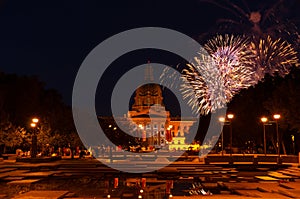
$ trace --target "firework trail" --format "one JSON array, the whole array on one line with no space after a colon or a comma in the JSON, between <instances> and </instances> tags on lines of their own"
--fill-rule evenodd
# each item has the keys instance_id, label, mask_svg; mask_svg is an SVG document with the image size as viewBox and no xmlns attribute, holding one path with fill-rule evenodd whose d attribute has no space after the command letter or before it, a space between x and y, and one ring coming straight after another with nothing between
<instances>
[{"instance_id":1,"label":"firework trail","mask_svg":"<svg viewBox=\"0 0 300 199\"><path fill-rule=\"evenodd\" d=\"M162 84L166 85L166 87L171 88L175 88L175 89L180 87L180 82L181 84L180 80L181 80L179 75L176 74L176 72L172 72L170 69L170 67L165 67L161 75L160 74L160 79ZM176 68L177 71L179 71L179 65L177 65Z\"/></svg>"},{"instance_id":2,"label":"firework trail","mask_svg":"<svg viewBox=\"0 0 300 199\"><path fill-rule=\"evenodd\" d=\"M266 1L256 5L252 3L245 1L212 0L198 0L201 2L208 3L227 11L227 12L231 14L227 17L218 19L217 22L218 26L217 31L220 32L232 32L240 34L245 34L249 36L254 36L258 39L264 36L270 35L277 38L288 38L294 41L289 41L296 44L299 36L296 24L295 26L296 19L290 18L290 12L286 11L298 5L295 1L288 1L276 0L271 4Z\"/></svg>"},{"instance_id":3,"label":"firework trail","mask_svg":"<svg viewBox=\"0 0 300 199\"><path fill-rule=\"evenodd\" d=\"M260 39L259 42L251 42L251 48L255 54L256 69L255 67L257 78L262 79L267 74L274 76L277 74L282 77L288 74L293 66L299 66L299 61L297 57L297 53L291 45L287 42L280 39L274 40L269 36L265 39Z\"/></svg>"}]
</instances>

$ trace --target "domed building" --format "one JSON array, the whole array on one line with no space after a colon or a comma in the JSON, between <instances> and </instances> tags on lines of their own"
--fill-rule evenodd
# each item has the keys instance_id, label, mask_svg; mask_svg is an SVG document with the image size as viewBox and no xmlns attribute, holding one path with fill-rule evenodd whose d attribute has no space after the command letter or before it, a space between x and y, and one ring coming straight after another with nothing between
<instances>
[{"instance_id":1,"label":"domed building","mask_svg":"<svg viewBox=\"0 0 300 199\"><path fill-rule=\"evenodd\" d=\"M138 111L144 109L149 109L149 107L154 105L156 104L163 105L163 100L161 87L159 85L155 84L147 84L138 88L135 92L134 103L132 106L132 110Z\"/></svg>"},{"instance_id":2,"label":"domed building","mask_svg":"<svg viewBox=\"0 0 300 199\"><path fill-rule=\"evenodd\" d=\"M190 118L187 120L184 118L174 118L170 117L170 112L166 110L163 101L163 94L161 86L157 84L144 84L135 91L134 102L130 110L127 115L131 120L135 126L137 137L141 137L143 141L150 145L150 146L161 147L168 145L169 149L180 150L187 150L189 146L185 142L185 134L188 134L190 128L193 124L196 121ZM153 68L149 65L145 71L145 80L153 80Z\"/></svg>"}]
</instances>

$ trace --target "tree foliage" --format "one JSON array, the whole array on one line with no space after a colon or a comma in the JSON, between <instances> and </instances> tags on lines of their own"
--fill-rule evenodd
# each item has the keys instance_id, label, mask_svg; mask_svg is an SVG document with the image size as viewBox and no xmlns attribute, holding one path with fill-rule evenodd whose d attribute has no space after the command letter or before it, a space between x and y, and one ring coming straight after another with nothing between
<instances>
[{"instance_id":1,"label":"tree foliage","mask_svg":"<svg viewBox=\"0 0 300 199\"><path fill-rule=\"evenodd\" d=\"M45 89L43 84L37 77L19 76L12 74L8 74L0 73L0 147L2 144L2 150L8 147L12 152L18 147L29 150L31 142L31 136L34 129L30 128L31 119L34 117L39 117L39 122L37 127L38 143L40 148L47 144L57 147L67 146L71 142L75 142L71 144L79 144L79 138L76 132L73 122L71 109L63 103L62 98L56 90L50 89Z\"/></svg>"}]
</instances>

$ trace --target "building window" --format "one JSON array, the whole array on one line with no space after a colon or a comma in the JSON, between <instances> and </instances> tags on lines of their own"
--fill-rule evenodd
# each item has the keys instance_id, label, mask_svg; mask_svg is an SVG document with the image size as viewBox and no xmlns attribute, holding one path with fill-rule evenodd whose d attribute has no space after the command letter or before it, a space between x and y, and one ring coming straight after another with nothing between
<instances>
[{"instance_id":1,"label":"building window","mask_svg":"<svg viewBox=\"0 0 300 199\"><path fill-rule=\"evenodd\" d=\"M138 128L138 125L137 124L133 124L133 129L135 132Z\"/></svg>"},{"instance_id":2,"label":"building window","mask_svg":"<svg viewBox=\"0 0 300 199\"><path fill-rule=\"evenodd\" d=\"M156 123L155 125L154 123L154 129L157 129L158 128Z\"/></svg>"},{"instance_id":3,"label":"building window","mask_svg":"<svg viewBox=\"0 0 300 199\"><path fill-rule=\"evenodd\" d=\"M181 144L180 140L178 140L178 144Z\"/></svg>"},{"instance_id":4,"label":"building window","mask_svg":"<svg viewBox=\"0 0 300 199\"><path fill-rule=\"evenodd\" d=\"M147 124L146 127L146 129L151 129L151 125L149 124Z\"/></svg>"},{"instance_id":5,"label":"building window","mask_svg":"<svg viewBox=\"0 0 300 199\"><path fill-rule=\"evenodd\" d=\"M150 105L150 98L147 98L147 105Z\"/></svg>"},{"instance_id":6,"label":"building window","mask_svg":"<svg viewBox=\"0 0 300 199\"><path fill-rule=\"evenodd\" d=\"M164 124L161 124L161 129L164 129Z\"/></svg>"}]
</instances>

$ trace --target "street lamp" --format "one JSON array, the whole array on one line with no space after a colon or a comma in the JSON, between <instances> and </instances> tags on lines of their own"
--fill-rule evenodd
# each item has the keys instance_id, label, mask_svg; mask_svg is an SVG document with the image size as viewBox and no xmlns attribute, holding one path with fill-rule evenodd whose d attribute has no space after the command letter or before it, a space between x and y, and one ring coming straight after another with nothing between
<instances>
[{"instance_id":1,"label":"street lamp","mask_svg":"<svg viewBox=\"0 0 300 199\"><path fill-rule=\"evenodd\" d=\"M293 156L295 153L295 136L293 135L291 135L292 144L293 148Z\"/></svg>"},{"instance_id":2,"label":"street lamp","mask_svg":"<svg viewBox=\"0 0 300 199\"><path fill-rule=\"evenodd\" d=\"M39 121L39 119L37 118L33 118L32 121L34 123L38 123Z\"/></svg>"},{"instance_id":3,"label":"street lamp","mask_svg":"<svg viewBox=\"0 0 300 199\"><path fill-rule=\"evenodd\" d=\"M274 114L273 117L276 121L277 120L281 118L281 115L279 114Z\"/></svg>"},{"instance_id":4,"label":"street lamp","mask_svg":"<svg viewBox=\"0 0 300 199\"><path fill-rule=\"evenodd\" d=\"M225 118L224 117L220 117L219 120L221 122L225 122Z\"/></svg>"},{"instance_id":5,"label":"street lamp","mask_svg":"<svg viewBox=\"0 0 300 199\"><path fill-rule=\"evenodd\" d=\"M170 126L169 126L166 131L166 133L165 138L167 142L171 142L172 141L171 130Z\"/></svg>"},{"instance_id":6,"label":"street lamp","mask_svg":"<svg viewBox=\"0 0 300 199\"><path fill-rule=\"evenodd\" d=\"M281 115L279 114L274 114L273 117L276 123L276 130L277 138L278 152L278 165L280 162L280 139L278 125L278 121L281 117Z\"/></svg>"},{"instance_id":7,"label":"street lamp","mask_svg":"<svg viewBox=\"0 0 300 199\"><path fill-rule=\"evenodd\" d=\"M31 158L36 158L37 152L37 137L36 132L37 124L39 121L39 119L38 118L34 118L33 117L32 122L30 125L33 129L32 141Z\"/></svg>"},{"instance_id":8,"label":"street lamp","mask_svg":"<svg viewBox=\"0 0 300 199\"><path fill-rule=\"evenodd\" d=\"M234 115L232 114L228 114L227 117L229 121L230 133L230 156L232 156L232 126L231 121L234 117Z\"/></svg>"},{"instance_id":9,"label":"street lamp","mask_svg":"<svg viewBox=\"0 0 300 199\"><path fill-rule=\"evenodd\" d=\"M263 121L263 129L264 143L264 153L266 157L266 133L265 126L268 120L266 117L262 117L261 120L262 123Z\"/></svg>"},{"instance_id":10,"label":"street lamp","mask_svg":"<svg viewBox=\"0 0 300 199\"><path fill-rule=\"evenodd\" d=\"M234 115L232 114L228 114L227 117L229 119L233 119L234 117Z\"/></svg>"},{"instance_id":11,"label":"street lamp","mask_svg":"<svg viewBox=\"0 0 300 199\"><path fill-rule=\"evenodd\" d=\"M227 116L226 116L227 118L223 117L219 117L219 122L223 123L225 125L229 125L230 131L230 156L232 156L232 128L231 121L234 117L234 114L227 114ZM224 137L223 133L224 135L223 129L221 124L221 132L222 130L221 134L222 150L222 156L223 154L223 150L224 150L223 146L224 142Z\"/></svg>"},{"instance_id":12,"label":"street lamp","mask_svg":"<svg viewBox=\"0 0 300 199\"><path fill-rule=\"evenodd\" d=\"M144 127L144 125L142 124L140 124L138 125L141 130L142 134L142 135L141 138L142 136L142 141L146 141L146 133Z\"/></svg>"},{"instance_id":13,"label":"street lamp","mask_svg":"<svg viewBox=\"0 0 300 199\"><path fill-rule=\"evenodd\" d=\"M223 147L224 140L223 127L221 124L221 145L222 149L221 147L222 153L222 157L224 154L224 145ZM226 122L225 121L225 118L223 117L219 117L219 121L222 123Z\"/></svg>"}]
</instances>

